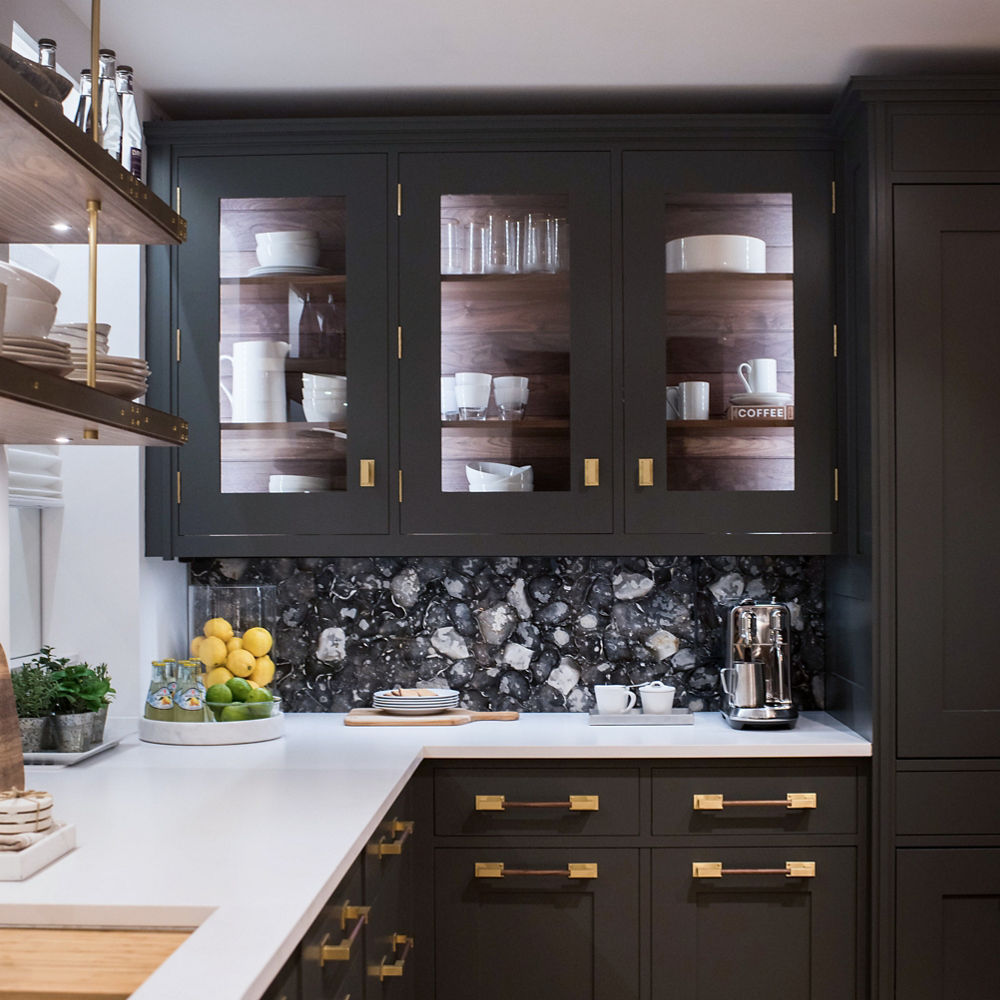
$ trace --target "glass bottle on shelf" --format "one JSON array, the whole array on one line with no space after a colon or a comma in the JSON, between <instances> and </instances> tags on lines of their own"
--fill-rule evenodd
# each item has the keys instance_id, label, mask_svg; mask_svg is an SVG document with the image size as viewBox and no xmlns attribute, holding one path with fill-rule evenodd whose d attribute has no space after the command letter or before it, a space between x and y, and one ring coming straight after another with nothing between
<instances>
[{"instance_id":1,"label":"glass bottle on shelf","mask_svg":"<svg viewBox=\"0 0 1000 1000\"><path fill-rule=\"evenodd\" d=\"M173 700L174 722L200 722L205 721L205 709L204 692L200 685L192 660L182 660L177 663L177 685Z\"/></svg>"},{"instance_id":2,"label":"glass bottle on shelf","mask_svg":"<svg viewBox=\"0 0 1000 1000\"><path fill-rule=\"evenodd\" d=\"M134 177L141 178L142 174L143 148L143 132L136 105L133 86L133 71L131 66L121 65L116 72L116 90L121 104L122 132L120 158L122 164Z\"/></svg>"},{"instance_id":3,"label":"glass bottle on shelf","mask_svg":"<svg viewBox=\"0 0 1000 1000\"><path fill-rule=\"evenodd\" d=\"M160 721L173 721L173 699L170 692L165 661L152 661L152 670L151 679L144 705L144 718Z\"/></svg>"},{"instance_id":4,"label":"glass bottle on shelf","mask_svg":"<svg viewBox=\"0 0 1000 1000\"><path fill-rule=\"evenodd\" d=\"M297 327L297 341L293 346L293 353L300 358L319 358L322 354L323 329L320 311L313 302L311 292L306 292Z\"/></svg>"},{"instance_id":5,"label":"glass bottle on shelf","mask_svg":"<svg viewBox=\"0 0 1000 1000\"><path fill-rule=\"evenodd\" d=\"M39 57L38 59L39 65L55 70L57 68L56 63L56 54L57 44L55 40L48 38L40 38L38 41Z\"/></svg>"},{"instance_id":6,"label":"glass bottle on shelf","mask_svg":"<svg viewBox=\"0 0 1000 1000\"><path fill-rule=\"evenodd\" d=\"M110 49L101 49L100 54L98 84L100 95L100 140L102 147L117 160L120 155L122 132L122 116L121 105L116 86L116 52Z\"/></svg>"},{"instance_id":7,"label":"glass bottle on shelf","mask_svg":"<svg viewBox=\"0 0 1000 1000\"><path fill-rule=\"evenodd\" d=\"M90 69L82 69L80 75L80 94L74 118L74 124L82 130L87 130L90 126L90 122L92 106L92 77Z\"/></svg>"}]
</instances>

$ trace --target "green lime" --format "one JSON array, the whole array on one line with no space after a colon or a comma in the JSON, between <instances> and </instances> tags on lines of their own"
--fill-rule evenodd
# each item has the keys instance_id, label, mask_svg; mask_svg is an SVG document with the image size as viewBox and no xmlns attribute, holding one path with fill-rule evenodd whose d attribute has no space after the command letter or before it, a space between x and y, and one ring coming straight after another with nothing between
<instances>
[{"instance_id":1,"label":"green lime","mask_svg":"<svg viewBox=\"0 0 1000 1000\"><path fill-rule=\"evenodd\" d=\"M217 704L222 703L229 703L233 701L233 693L225 683L221 683L210 686L206 693L206 701Z\"/></svg>"},{"instance_id":2,"label":"green lime","mask_svg":"<svg viewBox=\"0 0 1000 1000\"><path fill-rule=\"evenodd\" d=\"M231 704L223 708L219 717L219 721L223 722L232 721L244 721L250 718L250 710L248 706L240 704Z\"/></svg>"},{"instance_id":3,"label":"green lime","mask_svg":"<svg viewBox=\"0 0 1000 1000\"><path fill-rule=\"evenodd\" d=\"M221 716L223 711L230 706L226 705L218 705L216 706L209 706L216 720L217 721L221 721Z\"/></svg>"},{"instance_id":4,"label":"green lime","mask_svg":"<svg viewBox=\"0 0 1000 1000\"><path fill-rule=\"evenodd\" d=\"M270 717L273 705L273 697L267 689L262 688L252 690L247 700L247 707L252 718L266 718Z\"/></svg>"},{"instance_id":5,"label":"green lime","mask_svg":"<svg viewBox=\"0 0 1000 1000\"><path fill-rule=\"evenodd\" d=\"M274 700L273 696L269 689L261 687L263 688L252 689L246 700L250 702L270 702Z\"/></svg>"},{"instance_id":6,"label":"green lime","mask_svg":"<svg viewBox=\"0 0 1000 1000\"><path fill-rule=\"evenodd\" d=\"M237 677L233 677L225 683L232 695L232 700L240 702L246 701L250 693L253 689L249 682L243 678Z\"/></svg>"}]
</instances>

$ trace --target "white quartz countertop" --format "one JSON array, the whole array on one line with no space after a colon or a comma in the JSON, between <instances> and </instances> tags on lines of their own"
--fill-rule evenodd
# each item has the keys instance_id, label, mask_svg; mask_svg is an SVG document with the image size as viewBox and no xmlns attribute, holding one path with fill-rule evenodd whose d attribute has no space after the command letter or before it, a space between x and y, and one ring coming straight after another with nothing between
<instances>
[{"instance_id":1,"label":"white quartz countertop","mask_svg":"<svg viewBox=\"0 0 1000 1000\"><path fill-rule=\"evenodd\" d=\"M871 744L823 713L806 713L792 730L734 731L715 713L699 713L693 726L595 727L581 714L525 714L517 722L479 722L453 727L345 728L342 715L289 715L281 740L241 746L178 747L144 744L131 734L112 750L72 767L26 767L26 785L53 793L55 818L77 826L77 849L22 883L0 882L0 924L199 928L133 996L139 1000L251 1000L261 995L360 852L382 816L423 759L813 758L871 756Z\"/></svg>"}]
</instances>

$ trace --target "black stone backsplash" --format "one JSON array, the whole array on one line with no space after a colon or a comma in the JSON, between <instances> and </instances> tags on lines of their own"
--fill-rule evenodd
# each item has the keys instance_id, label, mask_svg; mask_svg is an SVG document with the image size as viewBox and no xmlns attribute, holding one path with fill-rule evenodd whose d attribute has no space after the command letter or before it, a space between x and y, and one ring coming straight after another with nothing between
<instances>
[{"instance_id":1,"label":"black stone backsplash","mask_svg":"<svg viewBox=\"0 0 1000 1000\"><path fill-rule=\"evenodd\" d=\"M460 690L463 707L536 711L588 711L594 705L593 684L663 680L677 686L676 703L697 710L716 710L720 693L718 669L724 658L725 610L720 603L744 596L782 601L790 607L794 698L800 709L823 708L824 626L822 557L568 557L420 558L233 559L195 560L190 565L191 583L215 585L260 582L277 584L279 615L276 630L276 686L288 711L337 712L370 705L373 692L391 686L441 686Z\"/></svg>"}]
</instances>

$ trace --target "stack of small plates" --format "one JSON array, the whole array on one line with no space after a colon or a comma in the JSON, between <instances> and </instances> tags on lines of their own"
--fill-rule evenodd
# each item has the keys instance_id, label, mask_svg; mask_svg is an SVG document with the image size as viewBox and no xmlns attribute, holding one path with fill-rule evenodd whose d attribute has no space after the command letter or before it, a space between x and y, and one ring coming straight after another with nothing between
<instances>
[{"instance_id":1,"label":"stack of small plates","mask_svg":"<svg viewBox=\"0 0 1000 1000\"><path fill-rule=\"evenodd\" d=\"M87 345L87 323L71 323L60 325L54 325L47 335L47 339L67 344L75 352L85 352ZM97 323L96 328L96 353L100 356L107 355L110 325Z\"/></svg>"},{"instance_id":2,"label":"stack of small plates","mask_svg":"<svg viewBox=\"0 0 1000 1000\"><path fill-rule=\"evenodd\" d=\"M65 375L73 370L70 348L66 345L35 337L18 337L4 334L0 353L4 358L59 375Z\"/></svg>"},{"instance_id":3,"label":"stack of small plates","mask_svg":"<svg viewBox=\"0 0 1000 1000\"><path fill-rule=\"evenodd\" d=\"M761 392L759 393L740 393L732 395L730 400L733 405L766 405L773 406L790 404L792 400L792 394L780 392L768 393Z\"/></svg>"},{"instance_id":4,"label":"stack of small plates","mask_svg":"<svg viewBox=\"0 0 1000 1000\"><path fill-rule=\"evenodd\" d=\"M434 714L458 706L459 692L449 689L415 688L406 689L397 688L388 690L379 691L374 694L373 707L394 714L407 715L419 715Z\"/></svg>"},{"instance_id":5,"label":"stack of small plates","mask_svg":"<svg viewBox=\"0 0 1000 1000\"><path fill-rule=\"evenodd\" d=\"M147 363L141 359L105 355L96 357L96 388L119 398L134 400L146 393L149 370ZM71 351L73 366L72 371L66 376L70 380L82 383L86 383L86 352Z\"/></svg>"}]
</instances>

